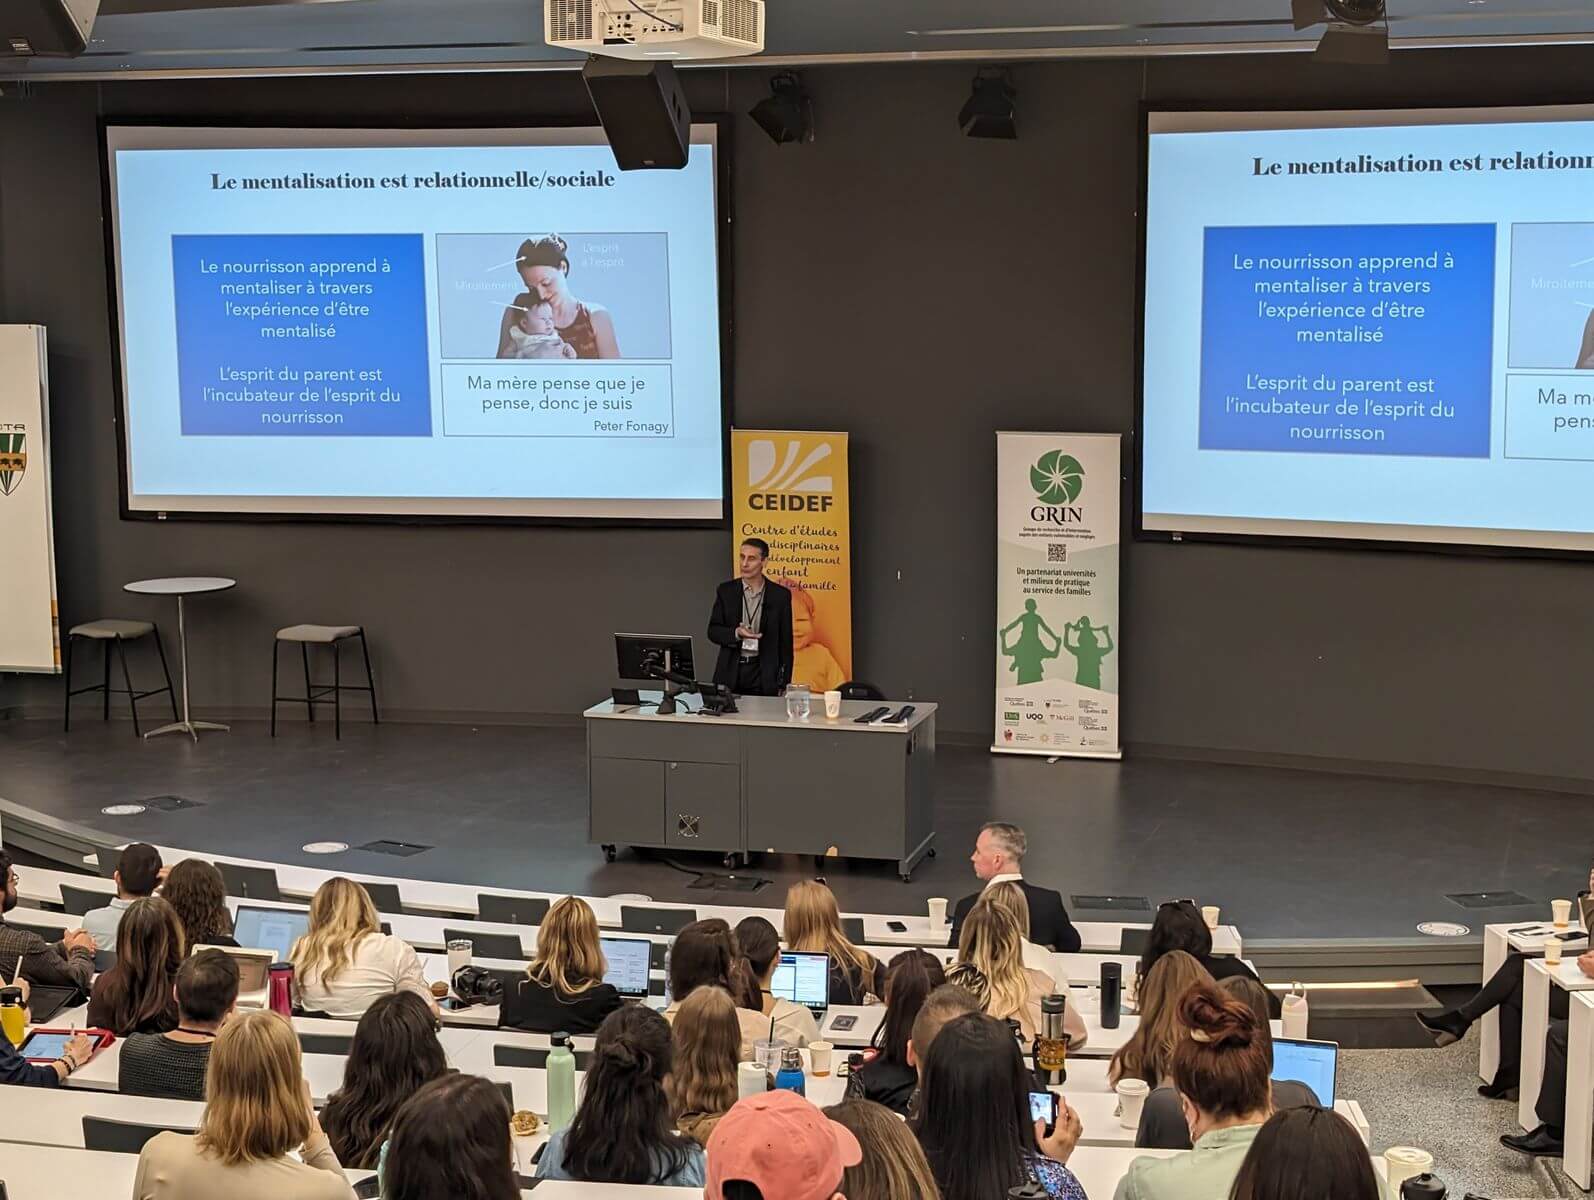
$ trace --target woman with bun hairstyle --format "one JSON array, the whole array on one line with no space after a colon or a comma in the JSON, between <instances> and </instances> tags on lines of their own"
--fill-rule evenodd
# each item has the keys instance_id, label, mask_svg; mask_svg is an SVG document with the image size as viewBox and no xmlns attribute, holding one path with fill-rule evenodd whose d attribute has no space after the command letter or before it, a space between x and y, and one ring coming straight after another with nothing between
<instances>
[{"instance_id":1,"label":"woman with bun hairstyle","mask_svg":"<svg viewBox=\"0 0 1594 1200\"><path fill-rule=\"evenodd\" d=\"M586 1073L581 1102L570 1126L553 1132L538 1163L537 1178L595 1183L701 1187L705 1177L705 1153L695 1142L677 1135L664 1082L672 1069L671 1027L656 1013L641 1005L623 1007L606 1018L598 1030L593 1062Z\"/></svg>"},{"instance_id":2,"label":"woman with bun hairstyle","mask_svg":"<svg viewBox=\"0 0 1594 1200\"><path fill-rule=\"evenodd\" d=\"M1171 1056L1172 1075L1191 1134L1192 1151L1174 1158L1136 1158L1116 1188L1115 1200L1202 1200L1228 1196L1242 1162L1271 1110L1269 1057L1257 1016L1246 1003L1217 989L1210 981L1192 985L1179 1003L1179 1017L1187 1033L1177 1041Z\"/></svg>"},{"instance_id":3,"label":"woman with bun hairstyle","mask_svg":"<svg viewBox=\"0 0 1594 1200\"><path fill-rule=\"evenodd\" d=\"M516 253L516 267L527 288L506 307L502 318L497 353L498 358L515 358L515 347L510 331L526 309L538 303L549 303L555 328L562 339L573 348L577 359L615 359L621 356L611 315L602 304L582 302L571 293L568 281L570 264L567 241L556 233L524 240Z\"/></svg>"}]
</instances>

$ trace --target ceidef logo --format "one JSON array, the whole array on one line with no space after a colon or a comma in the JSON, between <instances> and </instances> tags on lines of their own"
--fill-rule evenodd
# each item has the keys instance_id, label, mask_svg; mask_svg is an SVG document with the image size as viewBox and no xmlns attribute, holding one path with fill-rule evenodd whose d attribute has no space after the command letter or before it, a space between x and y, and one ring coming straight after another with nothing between
<instances>
[{"instance_id":1,"label":"ceidef logo","mask_svg":"<svg viewBox=\"0 0 1594 1200\"><path fill-rule=\"evenodd\" d=\"M1029 476L1031 487L1040 503L1031 508L1031 518L1038 522L1057 524L1073 524L1082 520L1082 509L1075 505L1084 487L1084 469L1077 459L1061 450L1052 450L1041 455L1030 469Z\"/></svg>"},{"instance_id":2,"label":"ceidef logo","mask_svg":"<svg viewBox=\"0 0 1594 1200\"><path fill-rule=\"evenodd\" d=\"M772 439L755 439L748 443L747 452L748 506L753 510L829 512L834 501L834 476L826 468L825 460L832 454L832 444L823 441L799 459L803 443L797 439L787 440L782 454Z\"/></svg>"}]
</instances>

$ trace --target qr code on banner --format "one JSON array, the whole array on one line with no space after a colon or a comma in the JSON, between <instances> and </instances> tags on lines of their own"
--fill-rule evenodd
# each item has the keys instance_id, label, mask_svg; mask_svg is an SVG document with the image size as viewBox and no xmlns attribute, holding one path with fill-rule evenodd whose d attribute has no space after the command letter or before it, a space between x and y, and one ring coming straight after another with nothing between
<instances>
[{"instance_id":1,"label":"qr code on banner","mask_svg":"<svg viewBox=\"0 0 1594 1200\"><path fill-rule=\"evenodd\" d=\"M1048 561L1051 563L1063 563L1067 561L1067 547L1066 543L1048 543Z\"/></svg>"}]
</instances>

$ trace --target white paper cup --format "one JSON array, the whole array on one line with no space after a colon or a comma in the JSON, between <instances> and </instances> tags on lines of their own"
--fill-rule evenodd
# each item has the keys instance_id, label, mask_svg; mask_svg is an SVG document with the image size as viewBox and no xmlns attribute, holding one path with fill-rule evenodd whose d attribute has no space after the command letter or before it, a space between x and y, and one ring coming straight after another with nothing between
<instances>
[{"instance_id":1,"label":"white paper cup","mask_svg":"<svg viewBox=\"0 0 1594 1200\"><path fill-rule=\"evenodd\" d=\"M1150 1089L1146 1081L1136 1078L1126 1078L1120 1080L1114 1087L1118 1097L1118 1110L1120 1125L1126 1129L1138 1129L1144 1103Z\"/></svg>"},{"instance_id":2,"label":"white paper cup","mask_svg":"<svg viewBox=\"0 0 1594 1200\"><path fill-rule=\"evenodd\" d=\"M1399 1196L1401 1186L1405 1180L1432 1170L1433 1158L1430 1153L1419 1148L1407 1146L1392 1146L1385 1151L1388 1191L1391 1196Z\"/></svg>"},{"instance_id":3,"label":"white paper cup","mask_svg":"<svg viewBox=\"0 0 1594 1200\"><path fill-rule=\"evenodd\" d=\"M1545 939L1544 948L1544 961L1547 966L1557 966L1562 960L1562 943L1559 938L1551 936Z\"/></svg>"},{"instance_id":4,"label":"white paper cup","mask_svg":"<svg viewBox=\"0 0 1594 1200\"><path fill-rule=\"evenodd\" d=\"M830 1043L822 1041L811 1041L808 1046L812 1074L817 1077L830 1075L832 1067L833 1048Z\"/></svg>"},{"instance_id":5,"label":"white paper cup","mask_svg":"<svg viewBox=\"0 0 1594 1200\"><path fill-rule=\"evenodd\" d=\"M947 923L947 898L928 898L927 903L929 922L932 929L937 929Z\"/></svg>"},{"instance_id":6,"label":"white paper cup","mask_svg":"<svg viewBox=\"0 0 1594 1200\"><path fill-rule=\"evenodd\" d=\"M1572 901L1564 899L1556 899L1551 901L1552 917L1552 923L1556 929L1565 929L1569 927Z\"/></svg>"},{"instance_id":7,"label":"white paper cup","mask_svg":"<svg viewBox=\"0 0 1594 1200\"><path fill-rule=\"evenodd\" d=\"M833 720L840 717L842 697L839 690L828 690L823 695L826 718Z\"/></svg>"},{"instance_id":8,"label":"white paper cup","mask_svg":"<svg viewBox=\"0 0 1594 1200\"><path fill-rule=\"evenodd\" d=\"M1201 912L1202 917L1208 928L1214 930L1218 927L1221 911L1219 906L1211 905L1202 907Z\"/></svg>"},{"instance_id":9,"label":"white paper cup","mask_svg":"<svg viewBox=\"0 0 1594 1200\"><path fill-rule=\"evenodd\" d=\"M451 982L455 973L463 966L468 965L471 959L473 951L473 942L465 939L455 939L447 942L447 964L449 981Z\"/></svg>"}]
</instances>

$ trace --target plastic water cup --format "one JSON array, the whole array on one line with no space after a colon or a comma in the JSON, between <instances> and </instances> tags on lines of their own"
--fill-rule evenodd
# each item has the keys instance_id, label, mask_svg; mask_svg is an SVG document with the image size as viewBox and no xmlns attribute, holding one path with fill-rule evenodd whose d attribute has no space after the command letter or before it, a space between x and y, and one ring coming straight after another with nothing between
<instances>
[{"instance_id":1,"label":"plastic water cup","mask_svg":"<svg viewBox=\"0 0 1594 1200\"><path fill-rule=\"evenodd\" d=\"M1220 919L1221 911L1219 906L1202 906L1201 914L1205 923L1210 930L1216 930Z\"/></svg>"},{"instance_id":2,"label":"plastic water cup","mask_svg":"<svg viewBox=\"0 0 1594 1200\"><path fill-rule=\"evenodd\" d=\"M1402 1184L1408 1179L1432 1171L1433 1161L1432 1154L1417 1147L1405 1146L1392 1146L1385 1151L1388 1191L1391 1196L1399 1196Z\"/></svg>"},{"instance_id":3,"label":"plastic water cup","mask_svg":"<svg viewBox=\"0 0 1594 1200\"><path fill-rule=\"evenodd\" d=\"M458 970L462 967L469 964L473 953L473 941L465 939L454 939L448 941L446 945L448 973L450 982Z\"/></svg>"},{"instance_id":4,"label":"plastic water cup","mask_svg":"<svg viewBox=\"0 0 1594 1200\"><path fill-rule=\"evenodd\" d=\"M840 717L842 697L839 690L829 690L824 693L824 703L826 719L835 720Z\"/></svg>"},{"instance_id":5,"label":"plastic water cup","mask_svg":"<svg viewBox=\"0 0 1594 1200\"><path fill-rule=\"evenodd\" d=\"M784 1044L780 1039L770 1040L758 1040L753 1043L754 1055L754 1062L760 1067L768 1070L779 1066L780 1052Z\"/></svg>"},{"instance_id":6,"label":"plastic water cup","mask_svg":"<svg viewBox=\"0 0 1594 1200\"><path fill-rule=\"evenodd\" d=\"M1118 1097L1118 1112L1120 1125L1126 1129L1138 1129L1145 1100L1149 1092L1149 1086L1144 1080L1137 1078L1123 1078L1114 1086Z\"/></svg>"},{"instance_id":7,"label":"plastic water cup","mask_svg":"<svg viewBox=\"0 0 1594 1200\"><path fill-rule=\"evenodd\" d=\"M832 1069L833 1048L830 1043L822 1041L812 1041L808 1046L812 1074L817 1077L828 1076Z\"/></svg>"},{"instance_id":8,"label":"plastic water cup","mask_svg":"<svg viewBox=\"0 0 1594 1200\"><path fill-rule=\"evenodd\" d=\"M929 922L932 929L938 929L947 924L947 914L948 902L946 898L934 897L927 900Z\"/></svg>"},{"instance_id":9,"label":"plastic water cup","mask_svg":"<svg viewBox=\"0 0 1594 1200\"><path fill-rule=\"evenodd\" d=\"M788 719L793 720L807 720L810 714L811 696L810 690L806 684L790 684L786 690L786 703Z\"/></svg>"},{"instance_id":10,"label":"plastic water cup","mask_svg":"<svg viewBox=\"0 0 1594 1200\"><path fill-rule=\"evenodd\" d=\"M1563 930L1569 927L1572 901L1564 899L1556 899L1551 901L1552 915L1552 922L1555 928Z\"/></svg>"}]
</instances>

